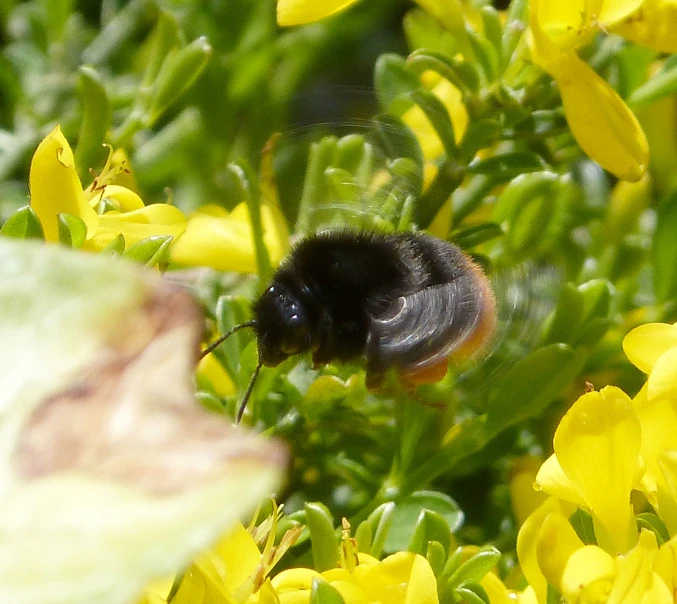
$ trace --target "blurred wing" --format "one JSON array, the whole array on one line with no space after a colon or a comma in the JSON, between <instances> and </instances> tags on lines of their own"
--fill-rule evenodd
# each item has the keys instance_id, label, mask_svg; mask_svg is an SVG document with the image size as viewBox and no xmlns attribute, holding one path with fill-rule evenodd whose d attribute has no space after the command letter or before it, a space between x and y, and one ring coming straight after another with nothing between
<instances>
[{"instance_id":1,"label":"blurred wing","mask_svg":"<svg viewBox=\"0 0 677 604\"><path fill-rule=\"evenodd\" d=\"M367 351L370 369L380 373L391 367L403 368L410 373L431 366L461 350L466 345L481 331L487 312L493 314L493 302L482 282L472 273L456 279L452 282L427 288L408 296L400 297L396 308L389 314L372 319Z\"/></svg>"}]
</instances>

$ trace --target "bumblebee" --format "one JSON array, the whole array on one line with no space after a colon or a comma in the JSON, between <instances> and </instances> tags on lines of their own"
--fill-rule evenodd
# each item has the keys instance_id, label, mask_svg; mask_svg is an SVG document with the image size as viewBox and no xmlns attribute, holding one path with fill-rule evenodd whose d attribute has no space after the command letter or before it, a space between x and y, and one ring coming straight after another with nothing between
<instances>
[{"instance_id":1,"label":"bumblebee","mask_svg":"<svg viewBox=\"0 0 677 604\"><path fill-rule=\"evenodd\" d=\"M465 358L477 351L493 332L496 321L496 301L488 280L480 268L457 246L425 234L406 233L386 234L367 231L337 230L309 236L298 243L275 273L270 284L253 306L253 320L236 327L205 350L206 355L237 329L252 327L256 333L259 361L236 417L239 423L261 366L275 366L291 356L311 352L314 366L318 367L334 361L346 361L362 358L366 365L367 388L379 389L388 370L395 370L406 387L436 382L445 377L449 358Z\"/></svg>"}]
</instances>

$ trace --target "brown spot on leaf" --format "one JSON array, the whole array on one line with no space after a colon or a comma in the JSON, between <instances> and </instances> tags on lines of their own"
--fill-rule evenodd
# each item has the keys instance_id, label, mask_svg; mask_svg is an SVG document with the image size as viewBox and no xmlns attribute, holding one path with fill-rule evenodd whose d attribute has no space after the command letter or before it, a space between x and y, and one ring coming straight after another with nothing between
<instances>
[{"instance_id":1,"label":"brown spot on leaf","mask_svg":"<svg viewBox=\"0 0 677 604\"><path fill-rule=\"evenodd\" d=\"M41 402L29 418L20 435L14 455L15 466L20 478L35 479L59 472L76 473L124 483L155 495L174 494L210 480L232 463L239 465L285 465L286 453L282 447L235 429L221 417L208 412L195 400L193 378L201 338L202 318L196 303L183 291L160 280L136 314L127 317L114 333L108 345L73 384Z\"/></svg>"}]
</instances>

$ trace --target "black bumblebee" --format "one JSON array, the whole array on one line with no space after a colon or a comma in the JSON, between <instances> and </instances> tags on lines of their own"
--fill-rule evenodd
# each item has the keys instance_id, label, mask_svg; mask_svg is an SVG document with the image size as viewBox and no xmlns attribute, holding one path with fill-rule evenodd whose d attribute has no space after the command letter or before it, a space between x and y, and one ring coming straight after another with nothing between
<instances>
[{"instance_id":1,"label":"black bumblebee","mask_svg":"<svg viewBox=\"0 0 677 604\"><path fill-rule=\"evenodd\" d=\"M315 367L330 362L365 358L368 388L379 389L386 371L394 369L407 387L440 381L445 376L449 357L467 357L481 347L493 330L496 322L496 301L488 280L479 267L455 245L428 235L410 233L384 234L366 231L336 230L309 236L298 243L275 273L271 283L253 306L254 320L238 326L207 348L203 354L208 354L235 330L252 326L257 336L259 361L236 418L239 423L261 365L275 366L293 355L311 351Z\"/></svg>"}]
</instances>

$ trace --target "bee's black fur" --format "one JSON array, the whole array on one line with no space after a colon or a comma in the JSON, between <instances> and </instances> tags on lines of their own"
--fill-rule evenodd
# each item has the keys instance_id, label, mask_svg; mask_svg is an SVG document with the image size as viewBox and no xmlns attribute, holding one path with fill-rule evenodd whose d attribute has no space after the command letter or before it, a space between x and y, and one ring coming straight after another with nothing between
<instances>
[{"instance_id":1,"label":"bee's black fur","mask_svg":"<svg viewBox=\"0 0 677 604\"><path fill-rule=\"evenodd\" d=\"M472 273L474 266L458 247L446 242L424 234L382 234L346 230L324 233L306 238L297 244L274 275L271 285L254 305L254 324L258 340L261 363L274 366L293 354L312 351L314 363L319 365L335 360L346 360L367 355L368 369L380 373L399 358L406 364L437 350L424 348L429 336L419 337L418 349L405 358L400 351L387 351L377 342L373 320L393 314L400 298L414 295L435 286L449 284ZM438 329L435 316L428 316L429 330ZM469 310L465 322L477 320ZM426 314L419 297L419 316ZM467 297L472 293L464 290L461 294ZM447 304L444 296L439 304ZM456 299L449 296L449 305Z\"/></svg>"}]
</instances>

